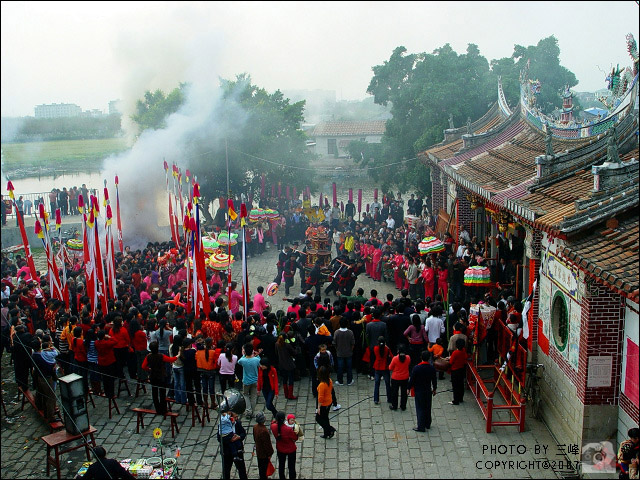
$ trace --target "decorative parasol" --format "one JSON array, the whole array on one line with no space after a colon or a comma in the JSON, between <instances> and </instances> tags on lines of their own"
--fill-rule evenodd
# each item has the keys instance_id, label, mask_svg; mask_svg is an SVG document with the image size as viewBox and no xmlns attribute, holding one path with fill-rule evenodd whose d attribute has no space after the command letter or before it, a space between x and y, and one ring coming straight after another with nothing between
<instances>
[{"instance_id":1,"label":"decorative parasol","mask_svg":"<svg viewBox=\"0 0 640 480\"><path fill-rule=\"evenodd\" d=\"M205 252L211 254L215 252L215 251L220 245L216 239L210 236L203 236L202 239L203 247Z\"/></svg>"},{"instance_id":2,"label":"decorative parasol","mask_svg":"<svg viewBox=\"0 0 640 480\"><path fill-rule=\"evenodd\" d=\"M279 212L271 209L266 209L258 208L256 209L252 209L249 213L248 217L250 222L258 222L263 221L267 219L274 218L279 218Z\"/></svg>"},{"instance_id":3,"label":"decorative parasol","mask_svg":"<svg viewBox=\"0 0 640 480\"><path fill-rule=\"evenodd\" d=\"M223 271L228 269L229 265L235 262L233 255L228 255L224 253L220 250L209 257L208 262L209 267L215 270Z\"/></svg>"},{"instance_id":4,"label":"decorative parasol","mask_svg":"<svg viewBox=\"0 0 640 480\"><path fill-rule=\"evenodd\" d=\"M67 248L71 250L78 251L82 251L83 249L83 241L79 239L68 239L66 243Z\"/></svg>"},{"instance_id":5,"label":"decorative parasol","mask_svg":"<svg viewBox=\"0 0 640 480\"><path fill-rule=\"evenodd\" d=\"M273 296L277 293L278 289L278 284L274 282L273 282L268 285L267 284L266 292L268 296Z\"/></svg>"},{"instance_id":6,"label":"decorative parasol","mask_svg":"<svg viewBox=\"0 0 640 480\"><path fill-rule=\"evenodd\" d=\"M422 255L426 255L426 254L439 252L444 250L445 248L444 244L437 238L432 236L428 236L423 239L418 245L419 253Z\"/></svg>"},{"instance_id":7,"label":"decorative parasol","mask_svg":"<svg viewBox=\"0 0 640 480\"><path fill-rule=\"evenodd\" d=\"M474 266L467 268L464 272L464 286L491 286L490 273L490 269L485 266Z\"/></svg>"},{"instance_id":8,"label":"decorative parasol","mask_svg":"<svg viewBox=\"0 0 640 480\"><path fill-rule=\"evenodd\" d=\"M228 232L226 232L222 231L218 236L217 242L221 245L228 246L226 245L232 246L237 244L237 242L238 234L232 232L230 238Z\"/></svg>"}]
</instances>

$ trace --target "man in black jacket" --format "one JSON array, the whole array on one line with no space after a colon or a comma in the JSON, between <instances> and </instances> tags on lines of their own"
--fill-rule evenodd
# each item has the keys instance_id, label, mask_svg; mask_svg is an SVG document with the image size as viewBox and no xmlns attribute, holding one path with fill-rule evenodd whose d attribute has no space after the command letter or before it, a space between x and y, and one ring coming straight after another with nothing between
<instances>
[{"instance_id":1,"label":"man in black jacket","mask_svg":"<svg viewBox=\"0 0 640 480\"><path fill-rule=\"evenodd\" d=\"M90 480L97 479L134 479L135 477L121 466L119 462L114 459L110 459L106 457L106 451L102 446L98 446L93 449L97 461L90 466L82 478Z\"/></svg>"},{"instance_id":2,"label":"man in black jacket","mask_svg":"<svg viewBox=\"0 0 640 480\"><path fill-rule=\"evenodd\" d=\"M437 383L436 370L429 362L431 354L428 350L424 350L421 356L422 362L415 366L411 373L407 387L409 390L414 387L415 395L415 401L417 421L417 427L413 428L414 431L423 432L430 428L432 421L432 416L431 412L432 404L432 397L436 395Z\"/></svg>"},{"instance_id":3,"label":"man in black jacket","mask_svg":"<svg viewBox=\"0 0 640 480\"><path fill-rule=\"evenodd\" d=\"M244 442L246 437L246 432L242 425L240 417L236 414L232 412L232 419L234 431L234 435L225 437L222 438L222 448L223 454L222 458L223 462L223 479L228 480L231 478L231 467L235 464L238 474L238 478L242 480L248 479L244 457L244 453L243 449L238 450L234 457L232 446L231 445L232 441L237 446L237 441Z\"/></svg>"}]
</instances>

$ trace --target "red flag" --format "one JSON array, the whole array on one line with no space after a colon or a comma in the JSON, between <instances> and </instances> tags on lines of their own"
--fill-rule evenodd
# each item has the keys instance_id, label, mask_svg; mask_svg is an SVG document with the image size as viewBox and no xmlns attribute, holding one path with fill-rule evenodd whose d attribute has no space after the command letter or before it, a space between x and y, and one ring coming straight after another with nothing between
<instances>
[{"instance_id":1,"label":"red flag","mask_svg":"<svg viewBox=\"0 0 640 480\"><path fill-rule=\"evenodd\" d=\"M235 221L237 218L237 214L234 209L233 199L228 199L227 203L228 205L228 214L231 221Z\"/></svg>"},{"instance_id":2,"label":"red flag","mask_svg":"<svg viewBox=\"0 0 640 480\"><path fill-rule=\"evenodd\" d=\"M374 189L374 201L377 202L378 196L378 189L376 189L378 188Z\"/></svg>"},{"instance_id":3,"label":"red flag","mask_svg":"<svg viewBox=\"0 0 640 480\"><path fill-rule=\"evenodd\" d=\"M39 284L40 279L38 278L37 273L34 262L31 252L29 244L28 237L26 233L24 224L22 216L18 210L15 200L14 191L14 187L11 181L8 181L7 189L10 197L14 205L14 208L16 212L16 216L19 227L22 240L25 251L25 255L32 279L36 280Z\"/></svg>"},{"instance_id":4,"label":"red flag","mask_svg":"<svg viewBox=\"0 0 640 480\"><path fill-rule=\"evenodd\" d=\"M290 186L287 185L286 188L286 196L288 202L290 199Z\"/></svg>"},{"instance_id":5,"label":"red flag","mask_svg":"<svg viewBox=\"0 0 640 480\"><path fill-rule=\"evenodd\" d=\"M359 189L358 192L358 212L359 214L362 210L362 193L363 193L362 189Z\"/></svg>"},{"instance_id":6,"label":"red flag","mask_svg":"<svg viewBox=\"0 0 640 480\"><path fill-rule=\"evenodd\" d=\"M349 202L353 202L353 189L351 188L349 188L348 193L348 200Z\"/></svg>"},{"instance_id":7,"label":"red flag","mask_svg":"<svg viewBox=\"0 0 640 480\"><path fill-rule=\"evenodd\" d=\"M293 196L294 200L297 199L297 189L295 185L293 188Z\"/></svg>"},{"instance_id":8,"label":"red flag","mask_svg":"<svg viewBox=\"0 0 640 480\"><path fill-rule=\"evenodd\" d=\"M118 239L119 249L122 254L124 252L123 243L122 229L121 220L120 207L118 187L119 180L117 175L115 176L116 198L117 225ZM168 166L165 161L165 170L168 170Z\"/></svg>"},{"instance_id":9,"label":"red flag","mask_svg":"<svg viewBox=\"0 0 640 480\"><path fill-rule=\"evenodd\" d=\"M115 261L114 250L114 245L112 231L112 210L110 205L106 205L106 223L105 227L106 233L106 264L107 278L110 298L114 300L117 298L116 289Z\"/></svg>"}]
</instances>

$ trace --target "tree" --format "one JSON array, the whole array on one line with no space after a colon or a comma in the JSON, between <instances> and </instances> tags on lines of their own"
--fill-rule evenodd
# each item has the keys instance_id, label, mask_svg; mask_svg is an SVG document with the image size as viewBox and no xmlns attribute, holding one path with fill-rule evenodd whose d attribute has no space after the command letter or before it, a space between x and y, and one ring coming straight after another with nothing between
<instances>
[{"instance_id":1,"label":"tree","mask_svg":"<svg viewBox=\"0 0 640 480\"><path fill-rule=\"evenodd\" d=\"M296 186L300 193L305 186L313 187L313 171L308 165L313 156L306 149L306 135L300 128L304 118L304 101L290 103L279 90L270 94L264 89L251 84L250 76L242 73L234 81L221 79L222 96L208 116L213 128L206 126L193 132L186 140L185 165L197 179L200 186L202 212L209 222L214 222L208 210L214 199L228 196L226 174L228 157L229 177L229 189L233 196L253 194L256 199L259 194L261 175L265 175L267 185L280 183L284 186ZM140 106L138 119L143 122L140 126L146 128L155 128L165 124L167 116L181 107L175 103L179 94L164 96L163 91L146 92L144 101L138 101ZM176 91L182 92L182 102L188 94L188 85L182 84Z\"/></svg>"},{"instance_id":2,"label":"tree","mask_svg":"<svg viewBox=\"0 0 640 480\"><path fill-rule=\"evenodd\" d=\"M503 89L510 105L518 105L520 92L520 71L530 64L529 78L540 80L543 89L538 99L539 108L549 113L562 104L560 93L567 84L570 88L577 84L576 76L559 63L559 49L557 40L553 36L540 40L536 46L523 47L515 44L513 56L488 62L475 44L469 44L465 53L457 54L448 43L430 53L407 54L406 47L396 47L388 61L373 67L373 77L366 91L381 105L391 104L392 118L387 121L381 149L374 157L363 160L357 151L350 152L355 160L370 168L397 164L405 159L415 158L417 153L443 140L443 131L449 127L448 117L452 115L455 125L464 126L469 118L473 120L480 118L497 99L496 91L498 76L502 77ZM427 166L409 160L394 168L394 177L380 176L381 180L403 188L412 186L423 193L430 194L430 184ZM373 169L369 171L374 181L378 173Z\"/></svg>"},{"instance_id":3,"label":"tree","mask_svg":"<svg viewBox=\"0 0 640 480\"><path fill-rule=\"evenodd\" d=\"M163 91L159 89L154 92L146 91L143 99L137 101L136 106L136 113L130 118L139 126L140 130L153 129L160 129L166 127L165 119L171 114L177 111L184 102L186 84L182 83L166 96Z\"/></svg>"},{"instance_id":4,"label":"tree","mask_svg":"<svg viewBox=\"0 0 640 480\"><path fill-rule=\"evenodd\" d=\"M370 166L394 165L394 176L385 176L385 181L404 190L412 187L425 194L430 194L429 174L427 167L414 160L418 152L442 140L442 131L448 127L448 117L451 113L459 126L466 123L467 117L477 118L485 112L495 89L490 89L491 74L487 60L479 54L478 47L470 43L465 54L459 55L447 44L430 54L406 54L406 47L397 47L387 62L373 67L374 75L366 92L374 95L374 101L382 105L391 104L392 118L386 122L386 130L382 140L382 151L374 163L369 161ZM370 170L373 176L376 170Z\"/></svg>"},{"instance_id":5,"label":"tree","mask_svg":"<svg viewBox=\"0 0 640 480\"><path fill-rule=\"evenodd\" d=\"M510 105L517 105L520 99L520 73L528 68L528 75L530 80L539 80L541 84L541 91L537 99L538 108L544 113L549 114L554 110L562 106L562 100L560 93L566 86L573 87L578 83L574 73L561 65L559 58L560 50L557 39L552 36L540 40L536 46L523 47L515 44L513 53L511 57L491 61L491 65L493 72L502 78L503 89L507 100Z\"/></svg>"}]
</instances>

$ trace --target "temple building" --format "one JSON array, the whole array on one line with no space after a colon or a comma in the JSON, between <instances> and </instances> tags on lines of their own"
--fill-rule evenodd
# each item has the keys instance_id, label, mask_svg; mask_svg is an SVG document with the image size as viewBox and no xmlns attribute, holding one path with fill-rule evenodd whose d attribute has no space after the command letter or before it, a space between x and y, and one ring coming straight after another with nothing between
<instances>
[{"instance_id":1,"label":"temple building","mask_svg":"<svg viewBox=\"0 0 640 480\"><path fill-rule=\"evenodd\" d=\"M437 214L437 234L448 230L456 240L463 229L488 243L494 265L502 255L513 264L516 275L510 290L521 300L534 293L527 320L528 337L520 341L526 348L526 361L545 365L541 386L541 417L559 443L580 445L610 441L616 449L630 428L639 424L638 387L639 356L638 217L639 182L638 141L638 52L631 47L633 66L623 71L616 85L625 84L616 90L607 115L588 125L576 125L573 119L572 93L566 88L560 119L544 116L535 106L536 82L529 79L527 71L522 72L520 103L510 108L498 83L496 102L483 117L463 128L445 130L443 141L420 154L431 172L432 186L431 211ZM570 460L580 460L580 452L569 453Z\"/></svg>"}]
</instances>

